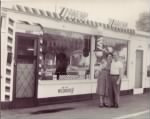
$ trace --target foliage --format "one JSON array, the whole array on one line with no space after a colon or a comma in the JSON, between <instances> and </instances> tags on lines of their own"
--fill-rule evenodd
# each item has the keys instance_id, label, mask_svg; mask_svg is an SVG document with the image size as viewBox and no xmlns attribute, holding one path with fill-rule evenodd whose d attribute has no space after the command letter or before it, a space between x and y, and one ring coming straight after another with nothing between
<instances>
[{"instance_id":1,"label":"foliage","mask_svg":"<svg viewBox=\"0 0 150 119\"><path fill-rule=\"evenodd\" d=\"M144 12L142 13L141 13L137 22L136 21L136 26L137 30L143 31L146 32L150 32L150 13L148 12Z\"/></svg>"}]
</instances>

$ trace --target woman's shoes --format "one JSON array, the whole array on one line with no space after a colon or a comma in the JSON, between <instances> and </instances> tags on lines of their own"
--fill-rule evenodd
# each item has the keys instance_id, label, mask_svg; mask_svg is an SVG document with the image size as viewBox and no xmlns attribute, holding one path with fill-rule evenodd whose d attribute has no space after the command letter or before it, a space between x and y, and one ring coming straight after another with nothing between
<instances>
[{"instance_id":1,"label":"woman's shoes","mask_svg":"<svg viewBox=\"0 0 150 119\"><path fill-rule=\"evenodd\" d=\"M99 104L99 107L102 108L104 107L104 104Z\"/></svg>"},{"instance_id":2,"label":"woman's shoes","mask_svg":"<svg viewBox=\"0 0 150 119\"><path fill-rule=\"evenodd\" d=\"M115 104L114 107L117 108L120 106L117 104Z\"/></svg>"},{"instance_id":3,"label":"woman's shoes","mask_svg":"<svg viewBox=\"0 0 150 119\"><path fill-rule=\"evenodd\" d=\"M111 106L104 104L99 104L99 106L100 108L107 107L109 108Z\"/></svg>"},{"instance_id":4,"label":"woman's shoes","mask_svg":"<svg viewBox=\"0 0 150 119\"><path fill-rule=\"evenodd\" d=\"M119 108L119 106L120 105L116 104L109 107L115 108Z\"/></svg>"},{"instance_id":5,"label":"woman's shoes","mask_svg":"<svg viewBox=\"0 0 150 119\"><path fill-rule=\"evenodd\" d=\"M110 108L108 107L112 107L111 106L104 104L104 106Z\"/></svg>"}]
</instances>

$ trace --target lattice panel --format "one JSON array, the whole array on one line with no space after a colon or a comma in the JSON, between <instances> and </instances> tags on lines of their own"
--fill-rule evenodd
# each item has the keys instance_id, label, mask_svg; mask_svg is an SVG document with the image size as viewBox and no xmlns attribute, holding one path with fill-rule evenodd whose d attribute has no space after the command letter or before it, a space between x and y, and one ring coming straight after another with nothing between
<instances>
[{"instance_id":1,"label":"lattice panel","mask_svg":"<svg viewBox=\"0 0 150 119\"><path fill-rule=\"evenodd\" d=\"M5 63L6 63L5 67L6 65L5 70L5 81L4 85L5 84L3 88L4 88L4 92L5 90L3 97L4 95L4 100L6 101L10 101L12 100L13 88L13 81L14 65L14 57L15 51L14 53L15 47L15 25L16 27L15 20L12 18L11 18L8 16L6 20L6 38L5 36L6 40L5 39L6 43L5 46L6 52L5 56L6 55L5 59L6 57Z\"/></svg>"},{"instance_id":2,"label":"lattice panel","mask_svg":"<svg viewBox=\"0 0 150 119\"><path fill-rule=\"evenodd\" d=\"M17 66L17 71L16 86L16 98L22 98L29 97L33 97L34 93L34 83L35 79L34 70L34 65L32 64L18 63Z\"/></svg>"}]
</instances>

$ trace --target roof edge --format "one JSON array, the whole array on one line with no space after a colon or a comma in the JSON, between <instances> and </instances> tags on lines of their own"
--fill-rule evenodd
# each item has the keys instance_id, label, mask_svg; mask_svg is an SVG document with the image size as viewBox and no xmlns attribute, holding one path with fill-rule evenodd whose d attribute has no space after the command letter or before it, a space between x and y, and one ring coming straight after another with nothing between
<instances>
[{"instance_id":1,"label":"roof edge","mask_svg":"<svg viewBox=\"0 0 150 119\"><path fill-rule=\"evenodd\" d=\"M82 25L81 24L86 26L98 28L99 27L109 30L117 32L126 34L130 34L135 35L135 29L127 28L125 28L113 27L108 24L106 24L99 22L88 19L86 20L78 19L74 18L76 19L72 19L69 17L64 17L66 18L59 16L59 14L55 12L48 11L42 10L41 12L41 9L35 8L28 7L19 5L15 5L14 7L10 8L5 7L1 7L1 9L7 11L11 11L15 12L22 13L30 15L45 17L47 17L58 20L63 21L69 22L71 23L78 24ZM34 12L35 12L36 10L37 14L33 13L33 9L35 9Z\"/></svg>"}]
</instances>

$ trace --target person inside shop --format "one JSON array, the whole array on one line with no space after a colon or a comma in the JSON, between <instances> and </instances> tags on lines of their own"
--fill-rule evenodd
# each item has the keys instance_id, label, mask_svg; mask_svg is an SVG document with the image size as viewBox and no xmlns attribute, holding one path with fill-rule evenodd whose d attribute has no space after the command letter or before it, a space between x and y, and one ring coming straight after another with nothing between
<instances>
[{"instance_id":1,"label":"person inside shop","mask_svg":"<svg viewBox=\"0 0 150 119\"><path fill-rule=\"evenodd\" d=\"M121 80L123 77L123 65L121 61L119 59L119 52L115 51L113 54L113 59L111 63L110 70L110 88L109 92L110 91L111 107L119 108L117 107L119 107L119 103L120 93Z\"/></svg>"},{"instance_id":2,"label":"person inside shop","mask_svg":"<svg viewBox=\"0 0 150 119\"><path fill-rule=\"evenodd\" d=\"M110 73L110 65L112 60L112 56L109 52L109 54L104 53L102 57L98 59L100 59L100 61L99 66L97 72L96 71L97 75L97 79L98 77L97 84L97 89L96 91L98 95L99 99L99 107L110 107L111 105L109 94L109 87L110 81L109 77Z\"/></svg>"},{"instance_id":3,"label":"person inside shop","mask_svg":"<svg viewBox=\"0 0 150 119\"><path fill-rule=\"evenodd\" d=\"M68 59L65 53L63 52L61 52L57 54L56 57L56 69L55 73L57 76L57 80L59 80L59 76L62 75L67 75L67 69L68 63Z\"/></svg>"},{"instance_id":4,"label":"person inside shop","mask_svg":"<svg viewBox=\"0 0 150 119\"><path fill-rule=\"evenodd\" d=\"M90 59L89 61L90 58L89 59L90 56L90 51L87 49L83 49L83 54L79 63L80 66L89 66L90 62Z\"/></svg>"},{"instance_id":5,"label":"person inside shop","mask_svg":"<svg viewBox=\"0 0 150 119\"><path fill-rule=\"evenodd\" d=\"M83 54L81 58L81 61L79 62L79 66L83 67L87 67L88 68L85 72L85 79L87 79L87 78L90 73L89 64L90 66L90 51L88 49L84 48L83 50Z\"/></svg>"}]
</instances>

